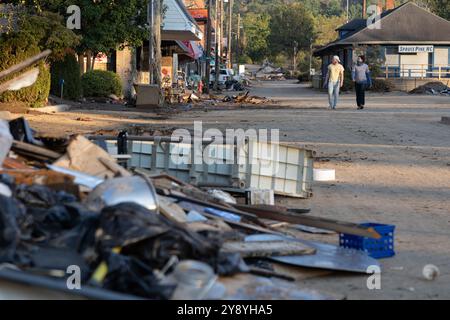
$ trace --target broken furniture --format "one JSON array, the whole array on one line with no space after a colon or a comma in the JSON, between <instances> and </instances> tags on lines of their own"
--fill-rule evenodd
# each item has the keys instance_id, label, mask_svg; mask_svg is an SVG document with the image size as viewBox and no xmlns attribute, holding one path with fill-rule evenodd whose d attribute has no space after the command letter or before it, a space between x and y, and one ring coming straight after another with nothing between
<instances>
[{"instance_id":1,"label":"broken furniture","mask_svg":"<svg viewBox=\"0 0 450 320\"><path fill-rule=\"evenodd\" d=\"M141 108L154 108L159 106L160 102L160 97L161 93L160 89L157 85L141 84L134 84L134 88L136 92L136 107Z\"/></svg>"}]
</instances>

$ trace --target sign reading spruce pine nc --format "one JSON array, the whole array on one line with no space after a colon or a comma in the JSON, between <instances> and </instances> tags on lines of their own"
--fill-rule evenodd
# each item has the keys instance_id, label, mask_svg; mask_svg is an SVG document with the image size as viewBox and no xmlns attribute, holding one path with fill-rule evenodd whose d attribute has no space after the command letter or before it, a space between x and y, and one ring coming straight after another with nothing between
<instances>
[{"instance_id":1,"label":"sign reading spruce pine nc","mask_svg":"<svg viewBox=\"0 0 450 320\"><path fill-rule=\"evenodd\" d=\"M419 53L421 52L430 53L434 52L434 47L433 45L425 46L404 45L400 45L399 48L399 53Z\"/></svg>"}]
</instances>

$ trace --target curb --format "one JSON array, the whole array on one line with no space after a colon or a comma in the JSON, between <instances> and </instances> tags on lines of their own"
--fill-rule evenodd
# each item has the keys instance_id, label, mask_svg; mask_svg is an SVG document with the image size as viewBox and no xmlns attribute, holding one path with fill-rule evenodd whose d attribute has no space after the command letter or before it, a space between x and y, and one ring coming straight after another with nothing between
<instances>
[{"instance_id":1,"label":"curb","mask_svg":"<svg viewBox=\"0 0 450 320\"><path fill-rule=\"evenodd\" d=\"M40 108L33 109L33 111L37 111L43 113L52 113L65 112L70 110L72 106L68 105L62 104L61 105L57 105L44 107Z\"/></svg>"}]
</instances>

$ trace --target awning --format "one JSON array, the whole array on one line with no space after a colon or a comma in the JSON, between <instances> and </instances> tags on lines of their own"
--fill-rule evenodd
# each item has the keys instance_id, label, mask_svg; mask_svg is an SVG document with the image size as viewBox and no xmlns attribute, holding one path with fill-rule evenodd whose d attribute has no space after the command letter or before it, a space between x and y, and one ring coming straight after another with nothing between
<instances>
[{"instance_id":1,"label":"awning","mask_svg":"<svg viewBox=\"0 0 450 320\"><path fill-rule=\"evenodd\" d=\"M203 55L203 49L199 44L194 41L176 41L179 46L185 51L188 56L195 60L200 59Z\"/></svg>"}]
</instances>

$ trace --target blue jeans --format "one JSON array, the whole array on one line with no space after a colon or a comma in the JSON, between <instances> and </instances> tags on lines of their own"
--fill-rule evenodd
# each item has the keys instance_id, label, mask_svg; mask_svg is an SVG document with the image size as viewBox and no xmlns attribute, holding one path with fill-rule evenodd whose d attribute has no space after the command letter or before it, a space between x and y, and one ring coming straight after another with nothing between
<instances>
[{"instance_id":1,"label":"blue jeans","mask_svg":"<svg viewBox=\"0 0 450 320\"><path fill-rule=\"evenodd\" d=\"M340 88L340 83L339 81L333 82L334 81L329 81L328 84L328 92L329 104L330 108L335 109L336 109L336 107L338 100Z\"/></svg>"}]
</instances>

